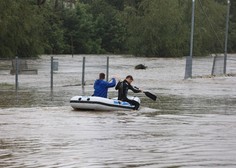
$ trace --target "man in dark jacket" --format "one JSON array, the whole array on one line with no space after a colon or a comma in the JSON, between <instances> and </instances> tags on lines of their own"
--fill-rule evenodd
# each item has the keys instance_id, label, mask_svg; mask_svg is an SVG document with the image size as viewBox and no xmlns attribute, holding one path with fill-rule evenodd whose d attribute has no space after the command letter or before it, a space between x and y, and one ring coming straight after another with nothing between
<instances>
[{"instance_id":1,"label":"man in dark jacket","mask_svg":"<svg viewBox=\"0 0 236 168\"><path fill-rule=\"evenodd\" d=\"M105 80L105 75L104 73L100 73L99 75L99 79L97 79L94 83L94 92L93 96L95 96L107 98L107 96L108 88L113 87L116 85L116 82L115 78L112 78L110 82L105 81L104 78Z\"/></svg>"},{"instance_id":2,"label":"man in dark jacket","mask_svg":"<svg viewBox=\"0 0 236 168\"><path fill-rule=\"evenodd\" d=\"M128 99L127 95L128 93L128 89L132 90L134 93L138 93L143 91L139 89L132 86L131 84L133 80L133 77L130 75L128 75L125 79L125 80L121 82L117 82L119 83L117 84L115 89L118 90L118 100L125 101L135 106L134 109L134 110L138 110L138 109L140 105L137 101Z\"/></svg>"}]
</instances>

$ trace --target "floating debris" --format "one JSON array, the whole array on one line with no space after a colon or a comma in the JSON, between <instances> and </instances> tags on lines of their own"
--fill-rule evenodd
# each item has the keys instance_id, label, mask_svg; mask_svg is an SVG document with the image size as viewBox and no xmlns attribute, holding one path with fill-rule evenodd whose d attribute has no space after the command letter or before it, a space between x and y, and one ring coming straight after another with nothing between
<instances>
[{"instance_id":1,"label":"floating debris","mask_svg":"<svg viewBox=\"0 0 236 168\"><path fill-rule=\"evenodd\" d=\"M146 69L148 67L142 64L139 64L135 66L135 69Z\"/></svg>"}]
</instances>

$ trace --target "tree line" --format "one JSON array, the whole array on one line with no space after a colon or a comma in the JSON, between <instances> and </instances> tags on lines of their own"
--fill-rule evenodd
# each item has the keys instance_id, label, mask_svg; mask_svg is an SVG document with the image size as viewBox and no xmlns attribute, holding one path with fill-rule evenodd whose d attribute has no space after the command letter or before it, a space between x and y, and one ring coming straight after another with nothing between
<instances>
[{"instance_id":1,"label":"tree line","mask_svg":"<svg viewBox=\"0 0 236 168\"><path fill-rule=\"evenodd\" d=\"M189 54L192 6L192 0L122 0L18 0L16 1L0 0L0 58L29 57L36 57L41 54L132 54L137 56L158 57L174 57L185 56ZM213 53L224 53L224 43L226 22L227 6L227 0L195 0L195 21L194 44L193 54L198 56ZM236 2L231 0L228 51L232 53L236 51L236 11Z\"/></svg>"}]
</instances>

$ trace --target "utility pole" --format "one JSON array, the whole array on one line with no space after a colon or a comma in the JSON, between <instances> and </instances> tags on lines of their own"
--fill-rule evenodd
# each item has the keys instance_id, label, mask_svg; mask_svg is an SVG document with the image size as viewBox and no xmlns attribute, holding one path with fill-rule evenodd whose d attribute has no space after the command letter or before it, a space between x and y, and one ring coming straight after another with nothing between
<instances>
[{"instance_id":1,"label":"utility pole","mask_svg":"<svg viewBox=\"0 0 236 168\"><path fill-rule=\"evenodd\" d=\"M191 30L190 45L190 55L186 57L186 64L185 71L185 75L184 79L191 78L192 76L192 62L193 46L193 42L194 28L194 24L195 8L195 0L192 0L192 13Z\"/></svg>"},{"instance_id":2,"label":"utility pole","mask_svg":"<svg viewBox=\"0 0 236 168\"><path fill-rule=\"evenodd\" d=\"M227 61L227 50L228 40L228 36L229 22L230 7L230 0L227 0L227 10L226 21L226 25L225 38L225 42L224 57L224 72L223 70L224 75L226 75L226 71Z\"/></svg>"}]
</instances>

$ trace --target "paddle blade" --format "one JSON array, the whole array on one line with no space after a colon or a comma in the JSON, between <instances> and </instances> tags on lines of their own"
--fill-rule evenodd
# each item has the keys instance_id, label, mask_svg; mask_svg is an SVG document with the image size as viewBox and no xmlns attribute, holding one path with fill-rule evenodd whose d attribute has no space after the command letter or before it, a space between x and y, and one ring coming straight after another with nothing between
<instances>
[{"instance_id":1,"label":"paddle blade","mask_svg":"<svg viewBox=\"0 0 236 168\"><path fill-rule=\"evenodd\" d=\"M156 101L157 97L157 96L149 92L145 91L144 94L148 97L155 101Z\"/></svg>"}]
</instances>

